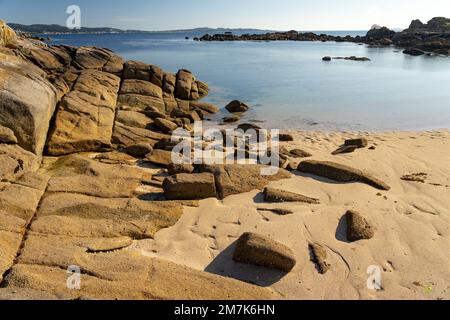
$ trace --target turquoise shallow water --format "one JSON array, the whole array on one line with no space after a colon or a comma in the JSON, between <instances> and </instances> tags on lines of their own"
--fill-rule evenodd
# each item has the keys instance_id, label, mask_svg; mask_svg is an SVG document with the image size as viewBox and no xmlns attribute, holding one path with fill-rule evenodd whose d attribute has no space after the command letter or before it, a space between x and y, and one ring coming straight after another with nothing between
<instances>
[{"instance_id":1,"label":"turquoise shallow water","mask_svg":"<svg viewBox=\"0 0 450 320\"><path fill-rule=\"evenodd\" d=\"M240 99L253 107L244 119L264 121L263 127L315 130L412 130L450 128L450 57L413 57L405 55L395 48L380 48L348 43L284 42L197 42L184 39L185 35L191 37L198 35L161 33L156 34L70 35L53 35L53 42L75 45L92 45L110 48L126 58L158 65L166 70L174 72L180 68L187 68L194 72L198 78L207 82L211 88L211 94L205 99L224 107L229 100ZM371 62L361 62L338 60L323 62L320 58L327 56L365 56L371 58Z\"/></svg>"}]
</instances>

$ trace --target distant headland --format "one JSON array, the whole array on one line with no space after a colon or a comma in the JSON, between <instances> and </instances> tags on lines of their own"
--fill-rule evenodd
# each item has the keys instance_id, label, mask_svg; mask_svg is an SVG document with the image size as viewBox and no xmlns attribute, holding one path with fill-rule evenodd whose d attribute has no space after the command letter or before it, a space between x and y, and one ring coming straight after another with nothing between
<instances>
[{"instance_id":1,"label":"distant headland","mask_svg":"<svg viewBox=\"0 0 450 320\"><path fill-rule=\"evenodd\" d=\"M319 41L326 42L330 41L343 42L351 42L363 44L383 46L394 45L405 48L404 53L414 55L436 54L439 55L450 55L450 19L443 17L435 17L425 24L418 20L413 20L408 29L398 32L392 30L386 27L375 25L367 32L366 36L359 36L353 37L349 35L343 37L324 34L316 34L311 32L301 33L294 30L286 32L274 32L263 34L249 34L237 35L230 32L212 35L207 34L202 37L194 40L205 41Z\"/></svg>"}]
</instances>

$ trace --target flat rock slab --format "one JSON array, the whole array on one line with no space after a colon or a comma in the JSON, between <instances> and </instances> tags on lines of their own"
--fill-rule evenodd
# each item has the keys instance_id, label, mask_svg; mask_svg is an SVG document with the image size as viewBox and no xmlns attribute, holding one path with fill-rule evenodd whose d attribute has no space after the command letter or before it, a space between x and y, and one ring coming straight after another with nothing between
<instances>
[{"instance_id":1,"label":"flat rock slab","mask_svg":"<svg viewBox=\"0 0 450 320\"><path fill-rule=\"evenodd\" d=\"M123 147L127 147L134 144L139 143L147 143L153 146L160 140L165 139L170 139L170 136L164 134L141 128L134 126L126 125L116 121L113 134L112 141L115 144Z\"/></svg>"},{"instance_id":2,"label":"flat rock slab","mask_svg":"<svg viewBox=\"0 0 450 320\"><path fill-rule=\"evenodd\" d=\"M54 127L51 133L47 147L48 153L56 156L79 152L94 151L103 151L110 148L115 116L117 95L119 88L120 78L111 74L94 70L85 70L80 75L75 85L73 90L64 97L59 106L56 114Z\"/></svg>"},{"instance_id":3,"label":"flat rock slab","mask_svg":"<svg viewBox=\"0 0 450 320\"><path fill-rule=\"evenodd\" d=\"M275 241L268 237L253 233L244 233L239 239L232 259L237 262L277 269L285 272L289 272L296 266L296 260L291 249L284 245Z\"/></svg>"},{"instance_id":4,"label":"flat rock slab","mask_svg":"<svg viewBox=\"0 0 450 320\"><path fill-rule=\"evenodd\" d=\"M128 199L102 198L70 193L54 193L43 197L36 219L30 229L39 233L85 237L114 237L125 236L135 239L142 239L153 238L156 232L163 228L169 227L175 224L183 213L183 207L180 203L172 202L157 202L145 201L134 198Z\"/></svg>"},{"instance_id":5,"label":"flat rock slab","mask_svg":"<svg viewBox=\"0 0 450 320\"><path fill-rule=\"evenodd\" d=\"M77 250L61 247L60 254L68 259L57 262L57 266L46 266L44 261L40 264L39 259L32 259L33 264L26 264L20 263L14 266L5 281L7 289L29 289L47 292L49 294L75 299L130 300L267 300L281 299L269 289L259 287L232 279L198 271L161 260L142 256L131 252L122 251L105 254L98 254L80 253L85 249L81 247ZM76 261L82 272L80 290L67 290L67 265L69 261ZM48 251L49 255L55 251Z\"/></svg>"},{"instance_id":6,"label":"flat rock slab","mask_svg":"<svg viewBox=\"0 0 450 320\"><path fill-rule=\"evenodd\" d=\"M384 190L390 190L390 187L384 182L360 170L344 165L336 163L330 162L312 161L304 161L299 164L298 171L323 177L336 181L341 182L360 182L371 186L377 189Z\"/></svg>"},{"instance_id":7,"label":"flat rock slab","mask_svg":"<svg viewBox=\"0 0 450 320\"><path fill-rule=\"evenodd\" d=\"M265 188L264 192L265 200L266 202L273 203L294 202L298 202L312 204L320 204L320 200L302 195L286 191L273 188Z\"/></svg>"}]
</instances>

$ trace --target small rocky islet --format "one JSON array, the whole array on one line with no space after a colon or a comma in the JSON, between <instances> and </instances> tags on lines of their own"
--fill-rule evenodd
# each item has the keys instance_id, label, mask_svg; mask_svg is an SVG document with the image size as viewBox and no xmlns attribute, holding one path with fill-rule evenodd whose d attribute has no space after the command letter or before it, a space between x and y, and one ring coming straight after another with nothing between
<instances>
[{"instance_id":1,"label":"small rocky islet","mask_svg":"<svg viewBox=\"0 0 450 320\"><path fill-rule=\"evenodd\" d=\"M400 32L396 32L386 27L376 25L364 36L335 36L324 34L317 34L310 32L303 33L292 30L287 32L278 32L262 34L245 34L240 36L231 34L225 34L205 35L195 40L202 41L317 41L326 42L330 41L341 42L349 42L374 46L394 46L404 48L403 53L416 56L433 54L446 56L450 56L450 19L443 17L435 17L425 24L418 20L413 20L408 28ZM364 57L337 57L337 59L343 59L357 61L369 61ZM324 57L324 61L331 61L332 57Z\"/></svg>"},{"instance_id":2,"label":"small rocky islet","mask_svg":"<svg viewBox=\"0 0 450 320\"><path fill-rule=\"evenodd\" d=\"M179 70L177 74L168 73L156 66L134 61L126 61L108 49L59 45L51 46L40 41L18 35L3 22L0 27L0 159L0 298L117 299L282 299L280 295L270 289L190 268L127 250L135 240L153 239L159 230L174 226L182 216L185 207L197 207L199 200L211 198L224 199L229 196L257 190L263 191L265 203L297 202L313 206L320 203L320 199L268 187L269 182L291 178L291 171L318 176L338 182L359 182L387 192L390 185L360 170L330 161L303 160L313 155L303 150L282 147L278 154L280 169L276 175L261 176L262 164L232 165L177 165L172 163L171 152L174 147L170 134L180 127L191 132L193 123L219 111L218 107L200 100L208 95L208 86L187 70ZM274 238L248 231L239 238L232 258L235 262L276 269L288 274L297 265L294 251ZM348 242L368 240L375 236L374 228L361 214L350 210L346 214ZM327 248L319 243L304 243L319 274L325 274L334 268L327 260ZM69 290L66 285L67 269L74 265L81 267L83 283L81 290ZM368 147L368 142L364 137L345 141L346 153ZM234 100L226 108L231 114L238 115L250 110L244 102ZM262 209L283 216L292 212L281 208ZM295 140L290 134L280 134L280 141L287 142ZM240 124L237 129L261 129L253 124ZM149 196L159 194L156 200Z\"/></svg>"}]
</instances>

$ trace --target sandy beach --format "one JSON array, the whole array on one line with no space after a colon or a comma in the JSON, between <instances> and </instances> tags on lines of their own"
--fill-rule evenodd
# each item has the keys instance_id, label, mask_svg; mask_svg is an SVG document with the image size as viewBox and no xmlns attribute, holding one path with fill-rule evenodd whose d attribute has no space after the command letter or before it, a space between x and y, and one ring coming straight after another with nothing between
<instances>
[{"instance_id":1,"label":"sandy beach","mask_svg":"<svg viewBox=\"0 0 450 320\"><path fill-rule=\"evenodd\" d=\"M367 133L346 133L300 132L292 131L294 142L282 143L289 149L300 148L310 152L315 160L328 160L365 170L382 179L393 188L389 191L380 192L369 186L358 183L343 184L295 172L293 178L271 183L270 186L320 199L320 205L298 204L266 204L259 190L228 197L222 201L211 199L200 201L200 208L185 208L184 214L175 226L157 232L154 240L137 241L128 249L142 254L160 258L193 268L245 281L269 288L287 299L450 299L449 281L450 277L450 186L450 131ZM277 271L236 263L232 259L235 242L242 233L251 231L269 236L293 249L298 263L293 271L286 275ZM374 239L351 243L346 240L344 214L349 209L358 210L376 229ZM324 275L318 273L315 266L310 260L308 243L319 243L327 248L330 271ZM347 139L364 135L375 149L358 149L355 153L334 156L330 154ZM382 290L375 291L367 289L367 268L372 265L379 266L382 271ZM424 183L400 180L402 176L426 172L427 177ZM283 216L261 210L271 208L290 209L294 214Z\"/></svg>"}]
</instances>

